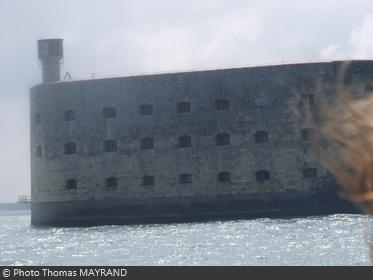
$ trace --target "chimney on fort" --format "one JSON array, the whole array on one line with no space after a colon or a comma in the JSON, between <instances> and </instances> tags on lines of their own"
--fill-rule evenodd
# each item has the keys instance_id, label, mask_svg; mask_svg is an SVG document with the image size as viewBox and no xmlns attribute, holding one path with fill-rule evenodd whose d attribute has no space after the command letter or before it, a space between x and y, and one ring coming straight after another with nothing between
<instances>
[{"instance_id":1,"label":"chimney on fort","mask_svg":"<svg viewBox=\"0 0 373 280\"><path fill-rule=\"evenodd\" d=\"M48 83L53 82L60 81L60 67L62 63L63 57L63 39L44 39L42 40L38 40L38 59L40 60L42 68L42 73L43 83Z\"/></svg>"}]
</instances>

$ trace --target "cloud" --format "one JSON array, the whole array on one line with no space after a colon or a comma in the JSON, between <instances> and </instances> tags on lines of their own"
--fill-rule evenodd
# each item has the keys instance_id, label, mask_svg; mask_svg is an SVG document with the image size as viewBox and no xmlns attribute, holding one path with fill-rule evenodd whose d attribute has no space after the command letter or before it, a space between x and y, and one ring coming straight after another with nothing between
<instances>
[{"instance_id":1,"label":"cloud","mask_svg":"<svg viewBox=\"0 0 373 280\"><path fill-rule=\"evenodd\" d=\"M69 71L73 78L88 78L95 72L97 77L136 73L222 67L308 60L352 58L373 58L372 34L373 30L373 2L369 0L280 0L188 0L78 0L53 1L47 0L0 0L0 29L1 39L0 66L0 128L4 135L0 139L2 158L0 162L0 200L16 199L17 194L29 192L28 137L28 91L31 86L40 82L41 73L36 56L36 40L49 37L60 37L64 39L65 58L62 72Z\"/></svg>"},{"instance_id":2,"label":"cloud","mask_svg":"<svg viewBox=\"0 0 373 280\"><path fill-rule=\"evenodd\" d=\"M243 57L248 57L245 49L249 44L254 43L260 33L260 19L258 15L254 14L243 17L237 17L231 14L228 14L221 18L211 18L205 21L199 29L189 25L172 26L164 29L160 29L151 34L140 34L133 37L134 43L142 50L145 55L142 61L144 68L161 71L195 68L216 67L242 63Z\"/></svg>"},{"instance_id":3,"label":"cloud","mask_svg":"<svg viewBox=\"0 0 373 280\"><path fill-rule=\"evenodd\" d=\"M373 35L373 13L366 16L363 21L361 25L351 32L351 37L350 42L352 46L352 57L359 59L373 59L373 39L372 41Z\"/></svg>"},{"instance_id":4,"label":"cloud","mask_svg":"<svg viewBox=\"0 0 373 280\"><path fill-rule=\"evenodd\" d=\"M322 49L320 53L320 58L323 60L341 60L347 57L347 55L346 53L342 51L341 46L340 46L337 44L330 44Z\"/></svg>"},{"instance_id":5,"label":"cloud","mask_svg":"<svg viewBox=\"0 0 373 280\"><path fill-rule=\"evenodd\" d=\"M0 124L1 132L0 143L0 152L1 156L0 167L0 201L14 201L18 195L26 194L30 194L30 176L29 127L28 116L29 112L28 105L28 99L25 97L0 97Z\"/></svg>"},{"instance_id":6,"label":"cloud","mask_svg":"<svg viewBox=\"0 0 373 280\"><path fill-rule=\"evenodd\" d=\"M373 39L372 41L373 33L373 12L363 17L361 21L349 30L350 31L345 33L348 34L348 40L346 40L342 43L332 43L322 48L320 52L320 58L329 60L344 59L373 59Z\"/></svg>"}]
</instances>

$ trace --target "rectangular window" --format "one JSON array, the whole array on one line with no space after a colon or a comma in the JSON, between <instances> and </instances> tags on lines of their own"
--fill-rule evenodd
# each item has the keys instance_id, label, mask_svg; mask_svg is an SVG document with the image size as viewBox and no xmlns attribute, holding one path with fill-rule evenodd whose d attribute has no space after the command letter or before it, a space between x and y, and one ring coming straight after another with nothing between
<instances>
[{"instance_id":1,"label":"rectangular window","mask_svg":"<svg viewBox=\"0 0 373 280\"><path fill-rule=\"evenodd\" d=\"M268 132L264 131L259 131L261 132L257 132L254 136L256 145L257 144L259 144L268 143L269 139Z\"/></svg>"},{"instance_id":2,"label":"rectangular window","mask_svg":"<svg viewBox=\"0 0 373 280\"><path fill-rule=\"evenodd\" d=\"M36 147L36 156L37 158L41 158L42 156L42 148L40 145Z\"/></svg>"},{"instance_id":3,"label":"rectangular window","mask_svg":"<svg viewBox=\"0 0 373 280\"><path fill-rule=\"evenodd\" d=\"M35 125L37 125L41 124L41 113L40 115L39 113L35 115L34 121Z\"/></svg>"},{"instance_id":4,"label":"rectangular window","mask_svg":"<svg viewBox=\"0 0 373 280\"><path fill-rule=\"evenodd\" d=\"M217 181L220 183L230 183L231 181L231 174L227 172L222 172L217 174Z\"/></svg>"},{"instance_id":5,"label":"rectangular window","mask_svg":"<svg viewBox=\"0 0 373 280\"><path fill-rule=\"evenodd\" d=\"M300 105L304 107L309 106L313 106L315 105L314 96L313 94L305 94L301 96Z\"/></svg>"},{"instance_id":6,"label":"rectangular window","mask_svg":"<svg viewBox=\"0 0 373 280\"><path fill-rule=\"evenodd\" d=\"M65 184L65 188L68 190L73 190L77 189L77 181L74 179L69 179L71 180L67 180Z\"/></svg>"},{"instance_id":7,"label":"rectangular window","mask_svg":"<svg viewBox=\"0 0 373 280\"><path fill-rule=\"evenodd\" d=\"M215 108L217 111L221 111L228 110L229 108L229 100L223 99L219 99L215 101Z\"/></svg>"},{"instance_id":8,"label":"rectangular window","mask_svg":"<svg viewBox=\"0 0 373 280\"><path fill-rule=\"evenodd\" d=\"M68 143L67 142L64 146L64 154L67 155L71 155L76 154L76 144L72 142Z\"/></svg>"},{"instance_id":9,"label":"rectangular window","mask_svg":"<svg viewBox=\"0 0 373 280\"><path fill-rule=\"evenodd\" d=\"M64 121L71 121L75 120L75 111L69 110L70 111L65 111L64 114Z\"/></svg>"},{"instance_id":10,"label":"rectangular window","mask_svg":"<svg viewBox=\"0 0 373 280\"><path fill-rule=\"evenodd\" d=\"M316 133L315 129L307 128L309 129L306 129L302 130L302 137L303 141L314 141L315 139Z\"/></svg>"},{"instance_id":11,"label":"rectangular window","mask_svg":"<svg viewBox=\"0 0 373 280\"><path fill-rule=\"evenodd\" d=\"M178 147L181 148L187 148L192 146L192 140L191 136L190 136L184 135L186 136L182 136L178 138Z\"/></svg>"},{"instance_id":12,"label":"rectangular window","mask_svg":"<svg viewBox=\"0 0 373 280\"><path fill-rule=\"evenodd\" d=\"M151 105L142 105L140 106L139 107L139 114L145 116L153 115L153 106Z\"/></svg>"},{"instance_id":13,"label":"rectangular window","mask_svg":"<svg viewBox=\"0 0 373 280\"><path fill-rule=\"evenodd\" d=\"M109 190L112 190L117 189L118 185L118 179L113 177L109 178L108 177L105 181L106 188Z\"/></svg>"},{"instance_id":14,"label":"rectangular window","mask_svg":"<svg viewBox=\"0 0 373 280\"><path fill-rule=\"evenodd\" d=\"M179 183L182 184L191 184L192 182L192 175L188 174L183 174L181 175L180 175L179 179Z\"/></svg>"},{"instance_id":15,"label":"rectangular window","mask_svg":"<svg viewBox=\"0 0 373 280\"><path fill-rule=\"evenodd\" d=\"M256 173L256 181L259 183L263 183L270 180L270 172L266 170L261 170L257 172Z\"/></svg>"},{"instance_id":16,"label":"rectangular window","mask_svg":"<svg viewBox=\"0 0 373 280\"><path fill-rule=\"evenodd\" d=\"M216 136L216 145L219 146L223 146L230 145L230 135L225 133L221 134L220 134Z\"/></svg>"},{"instance_id":17,"label":"rectangular window","mask_svg":"<svg viewBox=\"0 0 373 280\"><path fill-rule=\"evenodd\" d=\"M187 102L182 102L177 104L177 108L178 112L183 114L190 113L191 111L191 104Z\"/></svg>"},{"instance_id":18,"label":"rectangular window","mask_svg":"<svg viewBox=\"0 0 373 280\"><path fill-rule=\"evenodd\" d=\"M317 178L317 170L313 168L307 168L309 169L305 169L303 173L304 178Z\"/></svg>"},{"instance_id":19,"label":"rectangular window","mask_svg":"<svg viewBox=\"0 0 373 280\"><path fill-rule=\"evenodd\" d=\"M104 108L103 111L103 116L105 119L116 118L116 110L115 108L107 107L108 108Z\"/></svg>"},{"instance_id":20,"label":"rectangular window","mask_svg":"<svg viewBox=\"0 0 373 280\"><path fill-rule=\"evenodd\" d=\"M140 149L143 150L150 150L154 149L154 142L153 138L152 138L148 137L150 138L145 138L140 141Z\"/></svg>"},{"instance_id":21,"label":"rectangular window","mask_svg":"<svg viewBox=\"0 0 373 280\"><path fill-rule=\"evenodd\" d=\"M152 176L147 176L143 177L143 185L146 186L151 186L155 185L155 178Z\"/></svg>"},{"instance_id":22,"label":"rectangular window","mask_svg":"<svg viewBox=\"0 0 373 280\"><path fill-rule=\"evenodd\" d=\"M107 140L105 141L104 142L104 149L106 153L110 153L118 151L117 150L117 141L115 140Z\"/></svg>"}]
</instances>

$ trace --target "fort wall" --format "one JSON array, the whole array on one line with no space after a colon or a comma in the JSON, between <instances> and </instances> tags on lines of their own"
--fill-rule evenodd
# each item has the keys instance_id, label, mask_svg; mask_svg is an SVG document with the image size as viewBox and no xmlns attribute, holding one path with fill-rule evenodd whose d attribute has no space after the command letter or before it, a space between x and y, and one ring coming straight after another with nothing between
<instances>
[{"instance_id":1,"label":"fort wall","mask_svg":"<svg viewBox=\"0 0 373 280\"><path fill-rule=\"evenodd\" d=\"M73 220L83 222L99 216L101 220L117 215L124 219L130 216L133 222L154 215L160 217L189 217L193 207L200 205L199 214L208 213L212 216L223 216L230 213L230 205L235 204L233 212L243 215L249 211L252 217L260 209L265 213L286 211L279 203L269 206L270 197L278 197L280 202L298 196L307 208L306 198L310 194L322 193L327 186L333 185L330 174L320 166L311 149L310 132L293 113L293 108L299 108L300 102L308 102L312 109L317 111L316 83L321 80L325 96L334 96L341 62L280 65L114 78L50 83L33 86L30 94L31 116L31 151L33 218L33 224L47 224L57 220L63 223ZM349 88L356 95L365 95L372 87L373 61L352 61L345 78ZM250 201L255 201L261 205L250 208ZM148 209L141 214L138 209ZM328 208L326 201L321 208Z\"/></svg>"}]
</instances>

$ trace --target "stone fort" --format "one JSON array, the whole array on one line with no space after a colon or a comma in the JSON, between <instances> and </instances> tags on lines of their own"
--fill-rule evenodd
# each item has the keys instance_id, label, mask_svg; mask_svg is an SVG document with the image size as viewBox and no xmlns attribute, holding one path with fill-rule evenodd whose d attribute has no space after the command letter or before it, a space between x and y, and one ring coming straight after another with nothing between
<instances>
[{"instance_id":1,"label":"stone fort","mask_svg":"<svg viewBox=\"0 0 373 280\"><path fill-rule=\"evenodd\" d=\"M78 226L86 225L179 222L212 219L247 218L342 213L357 210L338 196L338 187L329 172L321 166L312 152L312 129L301 123L291 108L306 105L317 112L316 80L322 80L325 95L335 95L338 73L343 61L288 64L108 78L60 81L60 64L63 54L62 39L38 40L38 55L43 69L43 83L33 87L30 92L31 123L32 225ZM373 60L351 61L344 80L351 91L364 95L373 88Z\"/></svg>"}]
</instances>

